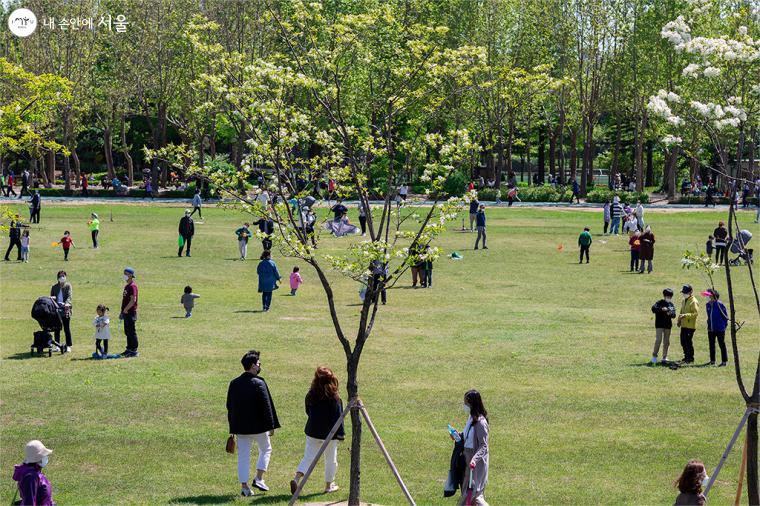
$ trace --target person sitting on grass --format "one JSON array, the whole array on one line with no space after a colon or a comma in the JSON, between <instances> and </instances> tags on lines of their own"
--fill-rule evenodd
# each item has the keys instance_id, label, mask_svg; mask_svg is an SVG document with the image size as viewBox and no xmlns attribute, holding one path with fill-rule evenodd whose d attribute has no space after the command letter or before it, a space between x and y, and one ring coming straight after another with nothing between
<instances>
[{"instance_id":1,"label":"person sitting on grass","mask_svg":"<svg viewBox=\"0 0 760 506\"><path fill-rule=\"evenodd\" d=\"M181 298L180 302L184 307L186 313L185 317L189 319L192 315L192 311L194 307L194 300L201 297L200 295L193 293L191 285L184 288L184 292Z\"/></svg>"},{"instance_id":2,"label":"person sitting on grass","mask_svg":"<svg viewBox=\"0 0 760 506\"><path fill-rule=\"evenodd\" d=\"M663 298L659 300L650 308L655 315L655 321L656 337L651 362L651 366L657 363L661 343L663 347L662 362L667 361L670 337L672 326L672 321L676 316L675 305L672 303L673 289L667 288L662 291Z\"/></svg>"},{"instance_id":3,"label":"person sitting on grass","mask_svg":"<svg viewBox=\"0 0 760 506\"><path fill-rule=\"evenodd\" d=\"M685 467L682 473L674 483L680 492L675 501L674 505L680 506L684 505L703 506L706 501L703 491L709 480L704 464L698 460L691 460Z\"/></svg>"},{"instance_id":4,"label":"person sitting on grass","mask_svg":"<svg viewBox=\"0 0 760 506\"><path fill-rule=\"evenodd\" d=\"M109 310L105 305L99 304L96 309L97 316L93 319L93 324L95 328L95 333L96 347L95 356L99 358L107 358L108 352L108 344L111 336L110 329L110 320L107 314Z\"/></svg>"},{"instance_id":5,"label":"person sitting on grass","mask_svg":"<svg viewBox=\"0 0 760 506\"><path fill-rule=\"evenodd\" d=\"M13 480L17 482L18 491L21 505L54 506L51 483L42 471L47 466L52 450L48 449L39 440L32 440L27 443L24 450L24 462L14 467Z\"/></svg>"},{"instance_id":6,"label":"person sitting on grass","mask_svg":"<svg viewBox=\"0 0 760 506\"><path fill-rule=\"evenodd\" d=\"M589 250L592 243L592 236L589 227L584 227L583 232L579 236L578 240L578 244L580 249L579 258L579 265L583 262L584 253L585 255L587 265L589 262Z\"/></svg>"}]
</instances>

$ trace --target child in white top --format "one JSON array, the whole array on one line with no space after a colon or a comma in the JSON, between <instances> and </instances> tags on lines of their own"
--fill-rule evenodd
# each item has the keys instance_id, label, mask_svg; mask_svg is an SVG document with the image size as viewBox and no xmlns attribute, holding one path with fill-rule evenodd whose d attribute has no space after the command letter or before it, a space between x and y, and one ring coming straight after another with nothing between
<instances>
[{"instance_id":1,"label":"child in white top","mask_svg":"<svg viewBox=\"0 0 760 506\"><path fill-rule=\"evenodd\" d=\"M28 263L30 241L29 230L24 230L21 239L21 259L23 263Z\"/></svg>"},{"instance_id":2,"label":"child in white top","mask_svg":"<svg viewBox=\"0 0 760 506\"><path fill-rule=\"evenodd\" d=\"M100 358L105 358L108 354L108 343L111 336L110 331L110 321L107 314L109 309L101 303L96 309L97 315L93 322L96 330L95 334L96 344L96 350L95 355Z\"/></svg>"}]
</instances>

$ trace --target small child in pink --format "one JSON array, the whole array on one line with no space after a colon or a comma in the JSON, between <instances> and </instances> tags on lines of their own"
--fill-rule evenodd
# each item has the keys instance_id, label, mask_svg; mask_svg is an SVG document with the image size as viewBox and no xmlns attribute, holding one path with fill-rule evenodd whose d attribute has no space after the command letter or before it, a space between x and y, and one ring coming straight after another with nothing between
<instances>
[{"instance_id":1,"label":"small child in pink","mask_svg":"<svg viewBox=\"0 0 760 506\"><path fill-rule=\"evenodd\" d=\"M295 296L298 289L303 282L299 272L299 267L295 266L290 276L291 296Z\"/></svg>"}]
</instances>

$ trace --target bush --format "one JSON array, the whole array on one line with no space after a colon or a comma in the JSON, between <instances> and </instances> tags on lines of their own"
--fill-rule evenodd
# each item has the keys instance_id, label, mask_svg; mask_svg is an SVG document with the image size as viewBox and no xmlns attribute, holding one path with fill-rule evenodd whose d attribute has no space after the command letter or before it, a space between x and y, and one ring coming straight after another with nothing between
<instances>
[{"instance_id":1,"label":"bush","mask_svg":"<svg viewBox=\"0 0 760 506\"><path fill-rule=\"evenodd\" d=\"M699 204L704 205L705 197L703 196L690 196L686 197L679 197L671 203L678 204L690 204L695 205ZM716 204L725 205L730 204L730 198L726 197L714 197L713 199ZM757 205L758 199L754 197L749 197L748 201L751 207L756 207ZM741 199L738 207L741 208Z\"/></svg>"},{"instance_id":2,"label":"bush","mask_svg":"<svg viewBox=\"0 0 760 506\"><path fill-rule=\"evenodd\" d=\"M519 190L518 195L521 201L528 202L557 202L570 200L571 190L566 190L556 189L549 185L526 187L518 186ZM478 199L482 201L496 201L496 189L487 188L478 191ZM501 200L507 201L507 196L508 188L504 185L501 189Z\"/></svg>"},{"instance_id":3,"label":"bush","mask_svg":"<svg viewBox=\"0 0 760 506\"><path fill-rule=\"evenodd\" d=\"M649 203L649 195L644 192L640 192L613 191L603 187L599 187L587 192L586 201L590 203L603 203L608 200L611 202L614 196L618 196L622 202L634 203L637 201L644 203Z\"/></svg>"},{"instance_id":4,"label":"bush","mask_svg":"<svg viewBox=\"0 0 760 506\"><path fill-rule=\"evenodd\" d=\"M120 197L143 198L149 197L144 189L138 189L134 188L129 190L127 195L117 194L111 189L106 190L101 188L94 188L90 187L88 190L89 197L106 198ZM68 191L56 188L47 188L41 187L33 190L39 190L41 196L46 197L82 196L82 189L73 189ZM160 198L179 198L183 199L192 198L194 191L192 187L185 190L170 190L161 192Z\"/></svg>"}]
</instances>

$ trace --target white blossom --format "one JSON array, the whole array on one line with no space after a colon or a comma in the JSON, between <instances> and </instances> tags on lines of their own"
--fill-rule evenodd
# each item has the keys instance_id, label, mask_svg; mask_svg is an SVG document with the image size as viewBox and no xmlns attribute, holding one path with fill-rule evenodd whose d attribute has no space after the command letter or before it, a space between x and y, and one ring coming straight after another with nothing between
<instances>
[{"instance_id":1,"label":"white blossom","mask_svg":"<svg viewBox=\"0 0 760 506\"><path fill-rule=\"evenodd\" d=\"M697 76L699 71L700 71L700 65L692 63L690 64L684 68L682 72L683 75L689 77L695 77Z\"/></svg>"},{"instance_id":2,"label":"white blossom","mask_svg":"<svg viewBox=\"0 0 760 506\"><path fill-rule=\"evenodd\" d=\"M662 142L667 146L673 145L675 144L679 144L682 142L682 138L668 134L663 137Z\"/></svg>"},{"instance_id":3,"label":"white blossom","mask_svg":"<svg viewBox=\"0 0 760 506\"><path fill-rule=\"evenodd\" d=\"M704 76L709 78L716 77L721 74L721 70L718 68L710 66L711 67L706 67L703 72Z\"/></svg>"}]
</instances>

